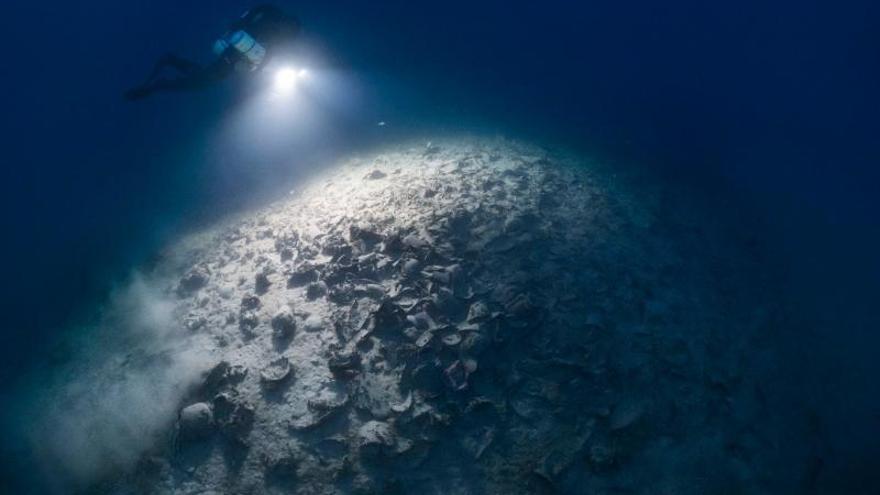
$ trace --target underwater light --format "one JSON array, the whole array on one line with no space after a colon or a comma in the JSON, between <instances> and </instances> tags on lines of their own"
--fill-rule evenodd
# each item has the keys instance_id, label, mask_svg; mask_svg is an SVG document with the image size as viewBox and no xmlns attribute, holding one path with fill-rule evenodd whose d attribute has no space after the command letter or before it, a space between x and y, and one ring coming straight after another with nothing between
<instances>
[{"instance_id":1,"label":"underwater light","mask_svg":"<svg viewBox=\"0 0 880 495\"><path fill-rule=\"evenodd\" d=\"M278 70L275 77L275 89L282 92L287 92L293 89L296 85L297 81L300 77L300 71L288 67Z\"/></svg>"},{"instance_id":2,"label":"underwater light","mask_svg":"<svg viewBox=\"0 0 880 495\"><path fill-rule=\"evenodd\" d=\"M310 72L304 68L295 68L286 66L277 70L275 74L275 89L277 93L289 93L296 87L299 81L308 77Z\"/></svg>"}]
</instances>

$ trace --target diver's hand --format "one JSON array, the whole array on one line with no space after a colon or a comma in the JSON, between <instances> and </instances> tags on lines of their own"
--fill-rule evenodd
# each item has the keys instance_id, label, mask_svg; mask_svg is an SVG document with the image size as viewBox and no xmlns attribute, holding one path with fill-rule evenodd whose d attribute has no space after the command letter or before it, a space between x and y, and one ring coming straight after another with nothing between
<instances>
[{"instance_id":1,"label":"diver's hand","mask_svg":"<svg viewBox=\"0 0 880 495\"><path fill-rule=\"evenodd\" d=\"M149 96L152 92L152 90L146 87L136 87L138 88L133 88L125 92L124 98L129 101L133 101L143 99Z\"/></svg>"}]
</instances>

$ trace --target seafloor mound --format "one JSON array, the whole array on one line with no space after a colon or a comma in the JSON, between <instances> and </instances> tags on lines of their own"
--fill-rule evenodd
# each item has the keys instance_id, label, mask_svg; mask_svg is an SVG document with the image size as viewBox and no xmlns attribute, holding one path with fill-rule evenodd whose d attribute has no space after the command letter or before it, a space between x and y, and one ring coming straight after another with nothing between
<instances>
[{"instance_id":1,"label":"seafloor mound","mask_svg":"<svg viewBox=\"0 0 880 495\"><path fill-rule=\"evenodd\" d=\"M753 266L697 213L670 206L662 189L619 180L605 170L539 149L503 141L452 141L355 159L315 180L289 199L181 243L162 258L149 277L173 303L169 316L180 346L204 356L204 373L180 395L165 395L170 413L153 427L133 428L153 443L133 463L97 485L99 492L141 493L760 493L773 491L776 440L756 366L764 357L754 344L768 328L770 302L744 282ZM132 347L128 356L105 366L120 368L147 361L140 374L173 362L182 349L163 349L159 360ZM105 368L93 381L113 380Z\"/></svg>"}]
</instances>

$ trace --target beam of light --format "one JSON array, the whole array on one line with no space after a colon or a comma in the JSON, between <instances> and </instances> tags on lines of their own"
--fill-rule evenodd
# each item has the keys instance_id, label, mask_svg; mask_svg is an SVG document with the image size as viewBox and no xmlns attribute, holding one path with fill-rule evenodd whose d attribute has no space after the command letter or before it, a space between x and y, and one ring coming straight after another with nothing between
<instances>
[{"instance_id":1,"label":"beam of light","mask_svg":"<svg viewBox=\"0 0 880 495\"><path fill-rule=\"evenodd\" d=\"M249 80L249 96L230 106L209 140L205 168L211 172L202 185L231 198L230 203L245 198L269 197L281 190L289 190L288 185L314 164L321 163L315 157L339 154L347 145L347 125L363 111L363 93L356 73L325 68L319 63L305 64L300 61L279 59Z\"/></svg>"},{"instance_id":2,"label":"beam of light","mask_svg":"<svg viewBox=\"0 0 880 495\"><path fill-rule=\"evenodd\" d=\"M289 67L285 67L278 70L275 77L275 90L280 93L290 93L296 86L298 81L301 77L300 74L304 69L297 70Z\"/></svg>"}]
</instances>

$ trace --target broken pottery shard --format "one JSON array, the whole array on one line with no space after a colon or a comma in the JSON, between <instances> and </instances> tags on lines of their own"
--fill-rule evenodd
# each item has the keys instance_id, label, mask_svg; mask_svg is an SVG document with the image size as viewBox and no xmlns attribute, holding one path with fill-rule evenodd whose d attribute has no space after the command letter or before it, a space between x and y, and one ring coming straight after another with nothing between
<instances>
[{"instance_id":1,"label":"broken pottery shard","mask_svg":"<svg viewBox=\"0 0 880 495\"><path fill-rule=\"evenodd\" d=\"M460 391L467 388L469 375L475 371L477 366L476 361L470 360L457 360L444 370L444 374L449 387L456 391Z\"/></svg>"},{"instance_id":2,"label":"broken pottery shard","mask_svg":"<svg viewBox=\"0 0 880 495\"><path fill-rule=\"evenodd\" d=\"M241 311L255 310L259 308L261 304L259 297L253 295L249 295L242 298L241 305Z\"/></svg>"},{"instance_id":3,"label":"broken pottery shard","mask_svg":"<svg viewBox=\"0 0 880 495\"><path fill-rule=\"evenodd\" d=\"M425 267L422 273L427 279L443 284L448 284L451 282L452 276L443 266L429 266Z\"/></svg>"},{"instance_id":4,"label":"broken pottery shard","mask_svg":"<svg viewBox=\"0 0 880 495\"><path fill-rule=\"evenodd\" d=\"M609 419L609 427L613 430L622 430L631 426L640 420L644 413L646 408L644 401L633 399L628 399L615 406Z\"/></svg>"},{"instance_id":5,"label":"broken pottery shard","mask_svg":"<svg viewBox=\"0 0 880 495\"><path fill-rule=\"evenodd\" d=\"M271 284L267 274L263 272L260 273L255 276L255 291L257 295L264 295L268 290Z\"/></svg>"},{"instance_id":6,"label":"broken pottery shard","mask_svg":"<svg viewBox=\"0 0 880 495\"><path fill-rule=\"evenodd\" d=\"M396 232L388 235L383 239L381 243L378 247L378 251L387 255L393 255L397 254L402 250L403 246L400 235Z\"/></svg>"},{"instance_id":7,"label":"broken pottery shard","mask_svg":"<svg viewBox=\"0 0 880 495\"><path fill-rule=\"evenodd\" d=\"M247 334L251 334L258 325L259 323L259 318L257 312L253 310L247 310L241 312L239 316L239 326L241 330Z\"/></svg>"},{"instance_id":8,"label":"broken pottery shard","mask_svg":"<svg viewBox=\"0 0 880 495\"><path fill-rule=\"evenodd\" d=\"M471 305L468 312L467 321L470 323L476 323L487 320L491 315L490 311L487 305L483 301L478 301Z\"/></svg>"},{"instance_id":9,"label":"broken pottery shard","mask_svg":"<svg viewBox=\"0 0 880 495\"><path fill-rule=\"evenodd\" d=\"M506 304L505 308L509 314L515 318L526 318L532 315L536 308L532 302L530 297L527 295L520 294Z\"/></svg>"},{"instance_id":10,"label":"broken pottery shard","mask_svg":"<svg viewBox=\"0 0 880 495\"><path fill-rule=\"evenodd\" d=\"M273 360L260 374L261 381L268 386L275 386L283 382L291 375L292 369L288 357L280 357L280 358Z\"/></svg>"},{"instance_id":11,"label":"broken pottery shard","mask_svg":"<svg viewBox=\"0 0 880 495\"><path fill-rule=\"evenodd\" d=\"M387 177L387 174L377 169L368 173L364 178L367 180L378 180Z\"/></svg>"},{"instance_id":12,"label":"broken pottery shard","mask_svg":"<svg viewBox=\"0 0 880 495\"><path fill-rule=\"evenodd\" d=\"M419 348L424 348L428 346L433 339L434 333L430 331L424 331L416 340L415 345Z\"/></svg>"},{"instance_id":13,"label":"broken pottery shard","mask_svg":"<svg viewBox=\"0 0 880 495\"><path fill-rule=\"evenodd\" d=\"M225 436L242 444L253 427L255 412L254 408L250 405L235 399L228 393L224 393L216 396L213 400L214 419L220 430Z\"/></svg>"},{"instance_id":14,"label":"broken pottery shard","mask_svg":"<svg viewBox=\"0 0 880 495\"><path fill-rule=\"evenodd\" d=\"M294 288L304 286L316 281L318 277L317 272L313 266L308 264L299 265L289 276L288 281L288 287Z\"/></svg>"},{"instance_id":15,"label":"broken pottery shard","mask_svg":"<svg viewBox=\"0 0 880 495\"><path fill-rule=\"evenodd\" d=\"M266 471L266 478L277 484L282 484L282 486L292 486L296 481L298 473L298 468L300 463L297 455L288 451L289 452L278 453L264 456L263 461Z\"/></svg>"},{"instance_id":16,"label":"broken pottery shard","mask_svg":"<svg viewBox=\"0 0 880 495\"><path fill-rule=\"evenodd\" d=\"M325 424L335 417L345 411L349 403L349 395L346 393L332 397L323 397L307 400L307 408L309 413L299 417L289 424L291 428L298 431L305 431L317 428Z\"/></svg>"},{"instance_id":17,"label":"broken pottery shard","mask_svg":"<svg viewBox=\"0 0 880 495\"><path fill-rule=\"evenodd\" d=\"M188 296L202 288L207 284L209 277L208 269L202 266L197 266L191 270L180 280L177 291L180 296Z\"/></svg>"},{"instance_id":18,"label":"broken pottery shard","mask_svg":"<svg viewBox=\"0 0 880 495\"><path fill-rule=\"evenodd\" d=\"M469 358L463 358L462 361L465 370L468 375L472 374L476 372L478 368L478 364L476 360Z\"/></svg>"},{"instance_id":19,"label":"broken pottery shard","mask_svg":"<svg viewBox=\"0 0 880 495\"><path fill-rule=\"evenodd\" d=\"M304 329L309 332L316 332L322 330L324 327L325 321L318 315L311 315L306 318L304 325Z\"/></svg>"},{"instance_id":20,"label":"broken pottery shard","mask_svg":"<svg viewBox=\"0 0 880 495\"><path fill-rule=\"evenodd\" d=\"M406 318L409 322L417 328L421 330L429 330L434 328L437 326L435 322L431 316L425 312L420 312L414 315L408 315Z\"/></svg>"},{"instance_id":21,"label":"broken pottery shard","mask_svg":"<svg viewBox=\"0 0 880 495\"><path fill-rule=\"evenodd\" d=\"M413 276L418 274L421 265L419 261L414 259L408 259L403 265L402 270L405 275L409 276Z\"/></svg>"},{"instance_id":22,"label":"broken pottery shard","mask_svg":"<svg viewBox=\"0 0 880 495\"><path fill-rule=\"evenodd\" d=\"M199 402L186 407L180 411L178 420L179 434L182 439L197 439L202 438L210 434L213 428L213 416L211 407L208 403Z\"/></svg>"},{"instance_id":23,"label":"broken pottery shard","mask_svg":"<svg viewBox=\"0 0 880 495\"><path fill-rule=\"evenodd\" d=\"M225 385L227 374L230 368L230 364L226 361L222 361L214 366L207 374L201 388L205 393L210 394L216 393L218 389Z\"/></svg>"},{"instance_id":24,"label":"broken pottery shard","mask_svg":"<svg viewBox=\"0 0 880 495\"><path fill-rule=\"evenodd\" d=\"M427 248L429 245L428 241L419 237L417 234L413 233L404 237L402 241L403 245L411 249L416 250Z\"/></svg>"},{"instance_id":25,"label":"broken pottery shard","mask_svg":"<svg viewBox=\"0 0 880 495\"><path fill-rule=\"evenodd\" d=\"M363 241L366 245L367 249L372 249L374 246L382 241L382 236L366 228L354 225L349 228L349 239L353 241Z\"/></svg>"},{"instance_id":26,"label":"broken pottery shard","mask_svg":"<svg viewBox=\"0 0 880 495\"><path fill-rule=\"evenodd\" d=\"M311 421L307 421L299 423L304 427L300 429L312 428L320 425L324 423L333 415L343 410L349 403L349 397L347 393L343 393L332 397L323 397L315 399L311 399L307 402L307 406L312 415Z\"/></svg>"},{"instance_id":27,"label":"broken pottery shard","mask_svg":"<svg viewBox=\"0 0 880 495\"><path fill-rule=\"evenodd\" d=\"M412 407L413 403L413 397L412 392L409 392L403 402L391 404L391 410L396 413L401 414L406 412Z\"/></svg>"},{"instance_id":28,"label":"broken pottery shard","mask_svg":"<svg viewBox=\"0 0 880 495\"><path fill-rule=\"evenodd\" d=\"M382 285L376 284L365 284L363 285L358 285L353 288L354 293L359 296L365 296L375 300L382 300L385 294L385 289Z\"/></svg>"},{"instance_id":29,"label":"broken pottery shard","mask_svg":"<svg viewBox=\"0 0 880 495\"><path fill-rule=\"evenodd\" d=\"M404 382L404 384L419 390L429 397L437 396L442 393L444 377L442 368L430 362L416 365L409 375L409 379Z\"/></svg>"},{"instance_id":30,"label":"broken pottery shard","mask_svg":"<svg viewBox=\"0 0 880 495\"><path fill-rule=\"evenodd\" d=\"M206 375L200 390L204 394L209 396L215 394L221 389L240 382L244 378L247 373L247 369L241 366L232 366L226 361L221 361L210 370Z\"/></svg>"},{"instance_id":31,"label":"broken pottery shard","mask_svg":"<svg viewBox=\"0 0 880 495\"><path fill-rule=\"evenodd\" d=\"M539 398L520 395L510 399L509 403L512 409L516 414L525 419L533 420L541 416L545 412L546 408L543 402Z\"/></svg>"},{"instance_id":32,"label":"broken pottery shard","mask_svg":"<svg viewBox=\"0 0 880 495\"><path fill-rule=\"evenodd\" d=\"M311 283L307 286L306 296L308 300L313 300L326 295L328 290L327 285L322 281Z\"/></svg>"},{"instance_id":33,"label":"broken pottery shard","mask_svg":"<svg viewBox=\"0 0 880 495\"><path fill-rule=\"evenodd\" d=\"M601 472L608 469L614 463L615 457L614 451L611 446L604 442L597 442L589 448L587 460L594 471Z\"/></svg>"},{"instance_id":34,"label":"broken pottery shard","mask_svg":"<svg viewBox=\"0 0 880 495\"><path fill-rule=\"evenodd\" d=\"M462 438L461 442L464 448L469 452L470 452L475 460L479 460L495 439L496 431L494 427L482 427L470 433Z\"/></svg>"},{"instance_id":35,"label":"broken pottery shard","mask_svg":"<svg viewBox=\"0 0 880 495\"><path fill-rule=\"evenodd\" d=\"M328 366L332 374L339 378L349 378L355 375L360 367L360 360L356 353L352 351L346 352L338 352L333 354L328 361Z\"/></svg>"},{"instance_id":36,"label":"broken pottery shard","mask_svg":"<svg viewBox=\"0 0 880 495\"><path fill-rule=\"evenodd\" d=\"M396 436L391 426L388 423L374 420L365 423L359 428L357 436L357 446L358 452L362 458L371 459L390 454L392 452L396 442Z\"/></svg>"},{"instance_id":37,"label":"broken pottery shard","mask_svg":"<svg viewBox=\"0 0 880 495\"><path fill-rule=\"evenodd\" d=\"M287 307L278 311L272 319L271 324L275 337L279 339L288 339L293 337L296 327L296 322L292 313Z\"/></svg>"},{"instance_id":38,"label":"broken pottery shard","mask_svg":"<svg viewBox=\"0 0 880 495\"><path fill-rule=\"evenodd\" d=\"M439 145L437 145L432 142L428 142L423 152L425 156L429 156L434 155L439 153L442 149Z\"/></svg>"},{"instance_id":39,"label":"broken pottery shard","mask_svg":"<svg viewBox=\"0 0 880 495\"><path fill-rule=\"evenodd\" d=\"M462 340L461 335L457 333L453 333L445 336L441 339L444 345L452 347L458 345Z\"/></svg>"}]
</instances>

